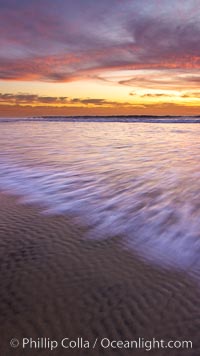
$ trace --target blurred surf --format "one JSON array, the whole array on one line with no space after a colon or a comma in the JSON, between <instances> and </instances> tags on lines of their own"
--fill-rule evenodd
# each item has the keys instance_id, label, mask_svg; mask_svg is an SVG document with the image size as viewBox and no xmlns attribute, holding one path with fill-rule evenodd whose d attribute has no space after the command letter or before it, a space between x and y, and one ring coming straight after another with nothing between
<instances>
[{"instance_id":1,"label":"blurred surf","mask_svg":"<svg viewBox=\"0 0 200 356\"><path fill-rule=\"evenodd\" d=\"M199 165L200 145L199 140L200 126L192 123L178 123L174 122L164 125L158 122L146 123L113 122L99 122L100 118L91 122L84 123L72 118L72 122L63 122L64 118L46 118L42 119L1 121L0 144L0 186L2 190L11 193L19 194L25 202L38 203L43 206L43 212L50 214L66 214L74 216L89 227L88 238L97 239L106 239L115 236L119 236L122 248L134 249L141 256L157 264L192 270L199 267L198 257L200 252L200 176ZM181 120L190 120L185 117Z\"/></svg>"}]
</instances>

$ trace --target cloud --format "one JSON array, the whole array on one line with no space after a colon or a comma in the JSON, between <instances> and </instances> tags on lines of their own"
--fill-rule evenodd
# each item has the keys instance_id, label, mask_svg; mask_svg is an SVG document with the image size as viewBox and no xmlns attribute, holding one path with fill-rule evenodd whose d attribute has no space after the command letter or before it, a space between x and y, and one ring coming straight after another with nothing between
<instances>
[{"instance_id":1,"label":"cloud","mask_svg":"<svg viewBox=\"0 0 200 356\"><path fill-rule=\"evenodd\" d=\"M133 104L126 102L124 102L110 101L105 99L99 98L70 98L66 96L64 97L41 96L35 94L17 93L19 94L4 93L0 93L0 104L21 105L37 105L44 104L57 106L67 106L74 105L89 106L87 105L94 106L106 106L104 107L111 106L129 106Z\"/></svg>"},{"instance_id":2,"label":"cloud","mask_svg":"<svg viewBox=\"0 0 200 356\"><path fill-rule=\"evenodd\" d=\"M153 98L168 97L169 97L169 93L167 96L167 94L159 93L155 94L149 93L145 94L140 96L142 97L146 97L149 98L147 97Z\"/></svg>"},{"instance_id":3,"label":"cloud","mask_svg":"<svg viewBox=\"0 0 200 356\"><path fill-rule=\"evenodd\" d=\"M173 69L169 70L169 69L159 69L151 70L153 68L149 69L142 70L132 71L133 75L130 74L129 77L118 81L119 84L128 86L133 87L138 87L146 89L178 90L182 91L185 87L188 89L193 89L198 87L200 79L199 70L192 70L193 76L190 70L177 69L177 70Z\"/></svg>"},{"instance_id":4,"label":"cloud","mask_svg":"<svg viewBox=\"0 0 200 356\"><path fill-rule=\"evenodd\" d=\"M171 94L159 93L151 93L139 94L131 92L131 93L128 94L131 96L138 96L142 98L158 98L167 97L171 96Z\"/></svg>"},{"instance_id":5,"label":"cloud","mask_svg":"<svg viewBox=\"0 0 200 356\"><path fill-rule=\"evenodd\" d=\"M92 98L84 99L75 98L71 100L71 103L79 103L89 105L87 104L100 105L108 104L112 104L115 102L110 101L110 102L104 99L90 99Z\"/></svg>"},{"instance_id":6,"label":"cloud","mask_svg":"<svg viewBox=\"0 0 200 356\"><path fill-rule=\"evenodd\" d=\"M200 49L199 42L200 34L199 11L200 5L196 0L185 1L172 0L159 2L158 0L147 1L113 0L99 2L90 0L63 1L33 0L26 1L0 0L0 31L2 35L0 39L0 80L20 80L58 82L65 82L94 77L108 70L120 70L129 69L136 70L153 69L157 71L182 69L186 70L200 70ZM142 82L146 82L148 78L144 77ZM163 84L158 81L156 85Z\"/></svg>"},{"instance_id":7,"label":"cloud","mask_svg":"<svg viewBox=\"0 0 200 356\"><path fill-rule=\"evenodd\" d=\"M200 91L198 92L187 92L182 94L181 97L184 98L200 98Z\"/></svg>"},{"instance_id":8,"label":"cloud","mask_svg":"<svg viewBox=\"0 0 200 356\"><path fill-rule=\"evenodd\" d=\"M63 104L67 103L67 97L59 97L41 96L33 94L22 94L0 93L0 103L19 104L19 105L28 104Z\"/></svg>"},{"instance_id":9,"label":"cloud","mask_svg":"<svg viewBox=\"0 0 200 356\"><path fill-rule=\"evenodd\" d=\"M75 115L73 116L80 115L80 116L87 115L116 115L116 108L112 106L105 106L101 105L92 107L87 105L79 107L77 106L48 106L14 105L7 105L1 104L1 115L4 117L14 117L18 116L20 117L33 116L54 115L58 116L62 115L66 116ZM152 104L123 106L123 104L117 107L117 115L154 115L200 115L200 106L190 106L173 103L169 101L170 102L164 103Z\"/></svg>"}]
</instances>

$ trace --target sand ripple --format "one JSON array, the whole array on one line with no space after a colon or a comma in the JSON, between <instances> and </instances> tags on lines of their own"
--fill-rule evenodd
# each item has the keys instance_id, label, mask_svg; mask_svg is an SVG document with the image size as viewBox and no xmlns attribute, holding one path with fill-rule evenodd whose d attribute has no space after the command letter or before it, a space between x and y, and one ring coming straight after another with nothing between
<instances>
[{"instance_id":1,"label":"sand ripple","mask_svg":"<svg viewBox=\"0 0 200 356\"><path fill-rule=\"evenodd\" d=\"M161 269L152 266L148 263L139 259L128 251L122 250L119 244L120 239L116 237L108 241L88 241L83 238L84 230L67 218L62 216L53 217L41 215L38 210L29 206L18 206L12 197L1 196L2 203L0 209L0 252L1 270L0 315L1 355L5 356L13 354L21 356L20 350L8 353L8 340L13 337L39 337L44 336L56 339L67 337L75 338L81 336L92 341L95 337L106 337L118 340L139 338L137 337L164 339L192 339L194 346L193 352L170 350L170 355L186 355L194 356L199 354L200 306L200 292L196 285L185 274ZM121 351L115 352L100 349L94 352L74 351L64 353L61 349L52 354L63 356L68 354L77 355L125 355L134 353ZM169 355L169 351L164 350L150 353L154 355ZM25 353L34 356L41 353L34 351ZM137 351L137 355L147 355L145 351ZM49 351L43 351L41 355L50 355Z\"/></svg>"}]
</instances>

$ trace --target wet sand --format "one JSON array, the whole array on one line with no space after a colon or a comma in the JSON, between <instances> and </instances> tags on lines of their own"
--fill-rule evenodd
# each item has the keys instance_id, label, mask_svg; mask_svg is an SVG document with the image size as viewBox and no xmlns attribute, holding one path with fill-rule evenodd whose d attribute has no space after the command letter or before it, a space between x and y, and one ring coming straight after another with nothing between
<instances>
[{"instance_id":1,"label":"wet sand","mask_svg":"<svg viewBox=\"0 0 200 356\"><path fill-rule=\"evenodd\" d=\"M0 219L0 253L1 275L0 302L0 355L4 356L11 355L105 355L147 355L148 351L140 350L116 350L97 348L93 350L63 349L59 348L53 351L45 350L12 349L9 345L9 340L14 337L20 340L24 337L36 339L43 337L59 340L68 337L75 340L79 337L93 342L95 338L109 338L113 340L133 340L137 338L175 340L191 340L193 344L193 349L154 350L148 353L152 355L187 355L191 356L200 355L200 290L194 281L184 273L161 269L153 266L149 263L141 260L131 252L122 249L118 236L112 239L104 241L87 240L83 237L85 228L75 225L71 219L65 216L45 216L40 214L40 209L34 206L17 204L15 198L1 194Z\"/></svg>"}]
</instances>

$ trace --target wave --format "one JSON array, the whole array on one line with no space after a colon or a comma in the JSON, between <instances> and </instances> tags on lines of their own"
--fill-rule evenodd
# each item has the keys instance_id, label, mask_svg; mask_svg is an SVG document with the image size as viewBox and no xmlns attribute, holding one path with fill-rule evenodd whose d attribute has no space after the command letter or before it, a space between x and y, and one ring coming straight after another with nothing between
<instances>
[{"instance_id":1,"label":"wave","mask_svg":"<svg viewBox=\"0 0 200 356\"><path fill-rule=\"evenodd\" d=\"M125 183L123 188L119 186L118 190L110 184L106 184L106 177L95 177L80 174L76 171L65 171L53 168L48 170L28 167L1 161L0 185L6 192L13 192L21 197L20 201L24 203L37 203L43 207L43 213L53 215L65 214L70 215L81 223L88 226L87 238L94 239L107 239L116 236L120 236L122 248L132 249L142 256L154 263L169 266L174 266L188 270L198 258L200 251L199 220L199 209L193 207L198 205L195 193L192 201L185 195L181 203L177 204L176 199L170 197L170 192L163 191L161 186L149 186L148 177L143 176ZM172 175L165 179L164 184L177 186L177 175Z\"/></svg>"},{"instance_id":2,"label":"wave","mask_svg":"<svg viewBox=\"0 0 200 356\"><path fill-rule=\"evenodd\" d=\"M41 122L39 121L46 122L111 122L134 123L200 123L200 116L150 116L145 116L90 116L43 116L39 117L19 118L0 118L0 123L24 122Z\"/></svg>"},{"instance_id":3,"label":"wave","mask_svg":"<svg viewBox=\"0 0 200 356\"><path fill-rule=\"evenodd\" d=\"M87 239L109 239L115 237L122 248L136 251L139 255L155 264L179 268L189 271L200 267L199 257L200 249L200 235L199 231L200 211L200 191L199 180L200 176L198 168L200 146L199 141L199 129L195 126L179 126L179 130L173 125L156 126L146 125L100 125L95 124L87 125L80 123L76 125L70 124L66 127L64 123L57 125L53 123L44 124L38 123L22 125L17 122L12 126L5 124L0 133L0 186L3 191L19 195L23 202L40 204L44 214L64 214L72 216L75 220L88 227Z\"/></svg>"}]
</instances>

